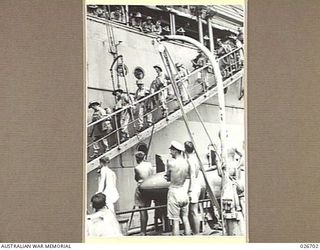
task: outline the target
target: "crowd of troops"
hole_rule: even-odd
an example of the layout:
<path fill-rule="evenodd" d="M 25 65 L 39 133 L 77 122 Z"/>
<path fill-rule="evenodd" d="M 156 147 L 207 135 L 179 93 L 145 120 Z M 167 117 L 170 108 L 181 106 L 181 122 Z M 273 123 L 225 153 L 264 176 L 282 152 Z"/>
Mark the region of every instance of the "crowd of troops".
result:
<path fill-rule="evenodd" d="M 128 23 L 132 28 L 138 31 L 149 34 L 160 35 L 165 35 L 170 34 L 170 27 L 167 25 L 163 27 L 161 20 L 155 20 L 150 16 L 146 16 L 141 14 L 141 12 L 134 12 L 129 14 L 129 18 Z M 124 6 L 115 6 L 113 11 L 111 11 L 103 6 L 95 5 L 88 5 L 88 13 L 92 14 L 96 16 L 122 23 L 126 23 L 126 18 L 124 14 Z M 176 32 L 181 35 L 184 35 L 185 31 L 181 26 Z"/>

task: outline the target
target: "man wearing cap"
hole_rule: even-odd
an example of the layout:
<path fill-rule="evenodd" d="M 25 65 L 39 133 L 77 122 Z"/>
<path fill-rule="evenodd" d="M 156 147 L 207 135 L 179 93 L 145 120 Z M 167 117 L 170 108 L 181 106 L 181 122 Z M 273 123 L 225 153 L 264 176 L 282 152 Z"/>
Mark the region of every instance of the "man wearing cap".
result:
<path fill-rule="evenodd" d="M 140 186 L 145 179 L 154 174 L 154 171 L 151 163 L 145 160 L 145 153 L 141 151 L 139 151 L 135 153 L 135 155 L 136 161 L 138 165 L 134 168 L 135 174 L 135 179 L 137 183 L 137 187 L 135 193 L 135 205 L 139 207 L 140 208 L 149 207 L 151 204 L 151 200 L 148 198 L 143 196 L 140 190 Z M 148 219 L 148 212 L 146 211 L 140 211 L 141 234 L 142 235 L 146 235 L 146 231 Z"/>
<path fill-rule="evenodd" d="M 184 226 L 184 231 L 185 235 L 190 235 L 191 232 L 190 225 L 188 218 L 189 209 L 188 207 L 189 203 L 188 190 L 190 185 L 192 185 L 192 180 L 188 181 L 187 179 L 190 178 L 190 169 L 189 165 L 183 156 L 183 152 L 184 148 L 179 142 L 172 141 L 170 148 L 170 153 L 173 159 L 167 162 L 167 171 L 166 175 L 167 181 L 170 181 L 169 189 L 167 199 L 167 212 L 168 217 L 173 223 L 172 228 L 172 232 L 175 236 L 179 235 L 179 227 L 180 215 Z"/>
<path fill-rule="evenodd" d="M 230 35 L 229 38 L 231 38 L 233 40 L 233 44 L 234 43 L 236 48 L 239 49 L 238 52 L 238 56 L 240 64 L 242 67 L 244 60 L 244 56 L 242 43 L 238 38 L 238 37 L 234 35 Z"/>
<path fill-rule="evenodd" d="M 106 195 L 102 193 L 98 193 L 93 195 L 91 199 L 91 204 L 95 212 L 87 216 L 86 225 L 86 236 L 98 237 L 107 236 L 122 236 L 119 224 L 114 213 L 107 208 L 106 203 Z"/>
<path fill-rule="evenodd" d="M 116 102 L 114 110 L 116 111 L 120 109 L 127 108 L 123 110 L 117 116 L 119 120 L 120 129 L 120 133 L 121 143 L 129 138 L 128 124 L 130 119 L 130 108 L 128 107 L 130 103 L 129 97 L 125 94 L 124 94 L 122 89 L 118 89 L 113 92 L 113 95 L 117 96 L 116 97 Z"/>
<path fill-rule="evenodd" d="M 216 55 L 217 53 L 218 57 L 221 57 L 227 54 L 232 51 L 232 49 L 230 45 L 222 42 L 222 41 L 219 37 L 217 40 L 218 47 L 219 46 L 216 52 Z M 221 61 L 221 66 L 220 64 L 222 71 L 230 65 L 230 60 L 232 57 L 232 55 L 228 56 L 225 56 Z"/>
<path fill-rule="evenodd" d="M 142 16 L 140 12 L 137 12 L 132 19 L 132 25 L 133 27 L 139 29 L 137 30 L 142 31 Z"/>
<path fill-rule="evenodd" d="M 145 33 L 151 33 L 153 29 L 153 25 L 154 26 L 152 22 L 152 18 L 151 16 L 147 16 L 146 21 L 142 23 L 142 31 Z"/>
<path fill-rule="evenodd" d="M 189 100 L 187 91 L 188 85 L 188 79 L 186 79 L 181 82 L 177 83 L 179 92 L 182 100 L 184 106 Z M 178 71 L 175 80 L 178 81 L 179 79 L 187 77 L 188 75 L 189 74 L 187 69 L 180 63 L 176 63 L 175 65 Z"/>
<path fill-rule="evenodd" d="M 112 11 L 110 15 L 110 19 L 113 20 L 121 22 L 124 22 L 124 17 L 123 12 L 124 14 L 123 6 L 116 6 L 114 11 Z"/>
<path fill-rule="evenodd" d="M 105 153 L 108 149 L 108 142 L 106 137 L 106 134 L 112 130 L 111 119 L 111 117 L 108 117 L 106 112 L 101 106 L 99 102 L 93 101 L 95 102 L 90 102 L 88 108 L 91 108 L 95 111 L 92 115 L 92 122 L 95 122 L 102 119 L 102 118 L 106 118 L 104 120 L 92 126 L 92 128 L 91 132 L 89 136 L 92 137 L 95 143 L 93 145 L 93 149 L 94 151 L 92 157 L 99 155 L 100 145 Z"/>
<path fill-rule="evenodd" d="M 138 121 L 138 132 L 140 132 L 143 130 L 144 124 L 144 115 L 147 110 L 146 104 L 148 100 L 144 100 L 137 103 Z M 138 88 L 135 95 L 135 101 L 138 101 L 144 98 L 150 94 L 150 91 L 144 87 L 142 80 L 137 80 L 137 82 L 136 83 Z M 147 121 L 149 127 L 152 123 L 152 114 L 147 114 Z"/>
<path fill-rule="evenodd" d="M 201 191 L 201 186 L 199 177 L 201 173 L 200 172 L 200 165 L 197 156 L 196 156 L 193 143 L 190 141 L 186 141 L 184 144 L 186 155 L 187 160 L 190 166 L 190 179 L 192 179 L 192 186 L 189 187 L 189 192 L 188 192 L 190 200 L 189 211 L 190 209 L 190 222 L 193 234 L 195 235 L 199 234 L 200 230 L 200 223 L 198 209 L 198 204 L 199 198 Z"/>
<path fill-rule="evenodd" d="M 109 168 L 110 160 L 108 157 L 103 157 L 99 159 L 100 165 L 100 173 L 97 193 L 102 193 L 106 195 L 106 204 L 108 208 L 109 209 L 114 212 L 114 203 L 119 199 L 119 195 L 118 191 L 116 187 L 116 176 L 114 172 Z"/>
<path fill-rule="evenodd" d="M 204 67 L 208 62 L 208 59 L 200 49 L 199 48 L 198 53 L 199 53 L 195 59 L 193 61 L 192 59 L 193 67 L 197 69 L 198 68 Z M 208 79 L 208 69 L 206 68 L 202 70 L 198 74 L 197 81 L 201 83 L 203 89 L 203 93 L 207 91 L 209 86 Z"/>
<path fill-rule="evenodd" d="M 160 91 L 158 97 L 159 97 L 159 101 L 162 112 L 162 116 L 163 118 L 167 117 L 168 113 L 168 109 L 166 101 L 168 94 L 168 90 L 166 89 L 164 89 L 167 85 L 167 81 L 162 69 L 159 65 L 154 65 L 153 67 L 155 70 L 157 74 L 157 75 L 155 79 L 152 83 L 150 88 L 150 92 L 151 94 L 161 89 L 162 89 L 164 90 Z"/>
<path fill-rule="evenodd" d="M 98 7 L 97 5 L 87 5 L 87 10 L 88 14 L 91 14 L 96 15 L 96 11 Z"/>

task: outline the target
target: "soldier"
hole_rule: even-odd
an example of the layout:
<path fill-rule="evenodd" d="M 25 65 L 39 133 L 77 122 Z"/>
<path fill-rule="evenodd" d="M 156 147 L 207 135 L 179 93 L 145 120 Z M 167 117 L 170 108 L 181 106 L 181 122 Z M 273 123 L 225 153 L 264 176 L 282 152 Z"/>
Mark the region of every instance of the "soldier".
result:
<path fill-rule="evenodd" d="M 242 44 L 244 43 L 243 32 L 243 31 L 242 27 L 238 27 L 238 33 L 237 37 Z"/>
<path fill-rule="evenodd" d="M 188 104 L 189 99 L 187 91 L 188 85 L 188 80 L 184 80 L 184 81 L 178 83 L 178 88 L 182 101 L 182 102 L 184 106 L 187 102 Z M 189 73 L 187 69 L 180 63 L 176 63 L 175 65 L 178 71 L 178 73 L 176 77 L 176 81 L 182 78 L 187 77 Z"/>
<path fill-rule="evenodd" d="M 130 118 L 130 108 L 127 108 L 125 107 L 128 107 L 130 103 L 129 97 L 125 94 L 124 94 L 122 89 L 118 89 L 113 92 L 114 93 L 112 94 L 116 96 L 116 100 L 115 111 L 116 111 L 120 109 L 126 108 L 123 110 L 117 116 L 119 120 L 120 128 L 120 138 L 121 142 L 123 142 L 130 138 L 129 137 L 128 125 Z"/>
<path fill-rule="evenodd" d="M 119 199 L 119 195 L 118 191 L 116 187 L 116 176 L 114 172 L 109 168 L 110 160 L 108 157 L 101 157 L 103 158 L 99 159 L 100 165 L 100 174 L 98 186 L 98 193 L 104 193 L 106 196 L 106 204 L 108 208 L 109 209 L 114 212 L 114 203 Z"/>
<path fill-rule="evenodd" d="M 112 118 L 108 118 L 92 126 L 92 128 L 91 132 L 89 136 L 92 137 L 95 142 L 93 145 L 94 152 L 92 156 L 90 157 L 94 157 L 98 155 L 99 155 L 100 146 L 102 147 L 103 151 L 103 152 L 107 152 L 109 148 L 107 138 L 105 138 L 106 134 L 112 130 L 112 125 L 110 119 Z M 95 122 L 107 116 L 106 111 L 102 108 L 100 103 L 95 101 L 94 102 L 90 102 L 88 108 L 91 108 L 95 111 L 92 115 L 92 122 Z"/>
<path fill-rule="evenodd" d="M 241 42 L 238 38 L 237 36 L 233 35 L 232 35 L 228 37 L 232 39 L 234 44 L 235 44 L 235 47 L 239 49 L 237 55 L 238 53 L 239 62 L 241 66 L 243 66 L 244 58 L 243 47 Z"/>
<path fill-rule="evenodd" d="M 121 22 L 125 22 L 124 14 L 122 13 L 124 13 L 123 6 L 116 6 L 114 11 L 112 11 L 110 15 L 110 19 L 113 20 Z"/>
<path fill-rule="evenodd" d="M 193 66 L 195 69 L 200 68 L 204 66 L 208 63 L 208 59 L 200 49 L 199 48 L 198 53 L 199 53 L 197 57 L 193 60 L 192 59 Z M 198 77 L 197 81 L 201 83 L 203 89 L 203 93 L 207 91 L 209 86 L 208 79 L 208 69 L 206 68 L 200 72 L 198 73 Z"/>
<path fill-rule="evenodd" d="M 137 187 L 135 193 L 135 205 L 139 207 L 140 208 L 149 207 L 151 204 L 151 200 L 141 194 L 140 187 L 140 186 L 144 180 L 148 178 L 149 176 L 153 175 L 154 171 L 151 163 L 145 160 L 145 153 L 141 151 L 137 151 L 135 155 L 136 161 L 138 165 L 134 168 L 135 174 L 135 179 L 137 183 Z M 142 235 L 146 235 L 146 231 L 148 219 L 148 215 L 147 211 L 140 211 L 141 234 Z"/>
<path fill-rule="evenodd" d="M 194 150 L 194 146 L 192 142 L 188 141 L 184 143 L 184 145 L 185 150 L 187 159 L 190 166 L 190 179 L 192 179 L 192 185 L 189 189 L 189 193 L 190 203 L 189 207 L 190 213 L 190 222 L 193 234 L 195 235 L 199 234 L 200 230 L 200 223 L 198 209 L 198 203 L 201 190 L 200 178 L 199 177 L 201 173 L 200 172 L 200 165 L 197 157 Z"/>
<path fill-rule="evenodd" d="M 154 26 L 152 22 L 152 18 L 151 16 L 147 16 L 146 20 L 147 21 L 143 22 L 142 27 L 142 31 L 145 33 L 151 33 L 153 29 L 153 25 Z"/>
<path fill-rule="evenodd" d="M 172 141 L 170 148 L 170 153 L 173 158 L 173 160 L 168 161 L 167 167 L 167 171 L 166 175 L 167 181 L 171 182 L 169 186 L 167 206 L 168 217 L 173 223 L 172 228 L 172 232 L 175 236 L 179 235 L 179 227 L 180 215 L 184 226 L 184 231 L 185 235 L 190 235 L 191 232 L 190 225 L 188 218 L 189 209 L 188 207 L 189 203 L 188 190 L 191 185 L 192 187 L 192 180 L 188 181 L 187 180 L 190 176 L 190 170 L 189 165 L 185 159 L 182 154 L 184 150 L 183 146 L 178 142 Z"/>
<path fill-rule="evenodd" d="M 162 112 L 162 117 L 164 118 L 168 116 L 168 109 L 166 101 L 168 95 L 168 91 L 167 89 L 163 89 L 164 88 L 167 86 L 167 81 L 162 69 L 159 65 L 154 65 L 153 67 L 155 70 L 157 74 L 157 75 L 154 81 L 152 82 L 150 90 L 150 93 L 153 93 L 161 89 L 162 89 L 159 94 L 159 101 Z"/>
<path fill-rule="evenodd" d="M 221 57 L 227 54 L 232 51 L 232 49 L 230 45 L 226 43 L 222 43 L 221 39 L 218 38 L 217 41 L 219 47 L 218 48 L 216 52 L 216 55 L 217 53 L 218 57 Z M 224 56 L 226 57 L 222 58 L 220 66 L 222 71 L 226 70 L 230 66 L 230 62 L 232 58 L 232 55 L 228 56 Z"/>
<path fill-rule="evenodd" d="M 132 20 L 132 26 L 140 31 L 142 31 L 142 16 L 140 12 L 137 12 Z"/>
<path fill-rule="evenodd" d="M 144 124 L 144 115 L 146 110 L 147 112 L 147 108 L 146 106 L 147 100 L 142 101 L 137 103 L 138 121 L 138 132 L 140 132 L 143 130 Z M 142 81 L 141 80 L 137 80 L 136 85 L 137 83 L 138 88 L 135 95 L 135 100 L 138 101 L 142 99 L 150 94 L 150 91 L 144 87 L 144 85 Z M 152 114 L 147 114 L 147 121 L 149 127 L 152 123 Z"/>
<path fill-rule="evenodd" d="M 100 237 L 105 236 L 122 236 L 119 224 L 114 213 L 110 211 L 106 205 L 106 195 L 102 193 L 98 193 L 92 196 L 91 201 L 92 206 L 95 211 L 93 214 L 87 216 L 86 225 L 86 236 Z"/>
<path fill-rule="evenodd" d="M 157 20 L 155 25 L 153 27 L 152 32 L 157 35 L 161 35 L 162 31 L 161 22 L 160 20 Z"/>

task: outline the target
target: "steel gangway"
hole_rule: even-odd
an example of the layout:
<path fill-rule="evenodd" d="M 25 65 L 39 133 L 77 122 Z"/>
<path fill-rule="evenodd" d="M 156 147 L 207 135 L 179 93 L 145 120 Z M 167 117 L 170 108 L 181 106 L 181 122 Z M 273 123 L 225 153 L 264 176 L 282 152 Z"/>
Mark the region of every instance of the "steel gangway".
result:
<path fill-rule="evenodd" d="M 125 107 L 114 112 L 99 120 L 87 125 L 87 131 L 89 131 L 98 124 L 108 119 L 112 121 L 114 129 L 99 140 L 93 141 L 88 140 L 87 147 L 88 156 L 87 167 L 87 173 L 99 167 L 99 159 L 105 156 L 113 159 L 151 136 L 152 133 L 158 132 L 182 117 L 181 109 L 177 105 L 177 96 L 171 95 L 167 100 L 167 104 L 169 108 L 169 114 L 165 117 L 160 116 L 160 107 L 155 107 L 150 111 L 144 114 L 144 118 L 151 114 L 153 117 L 153 125 L 148 127 L 141 131 L 137 131 L 137 126 L 138 118 L 131 114 L 131 118 L 128 124 L 130 137 L 125 141 L 121 141 L 119 135 L 122 128 L 118 124 L 117 119 L 123 111 L 130 109 L 130 113 L 134 114 L 135 107 L 142 102 L 150 101 L 150 98 L 155 98 L 161 91 L 170 90 L 172 87 L 172 83 L 167 86 L 137 101 L 134 101 Z M 212 73 L 212 65 L 208 62 L 206 65 L 195 69 L 186 76 L 181 78 L 176 81 L 177 84 L 184 81 L 188 81 L 188 92 L 191 101 L 183 105 L 184 112 L 187 113 L 193 110 L 197 107 L 219 93 L 216 84 L 216 78 Z M 239 100 L 243 95 L 243 85 L 242 81 L 244 73 L 243 66 L 240 58 L 239 53 L 242 48 L 237 48 L 217 59 L 217 61 L 221 68 L 223 79 L 223 86 L 225 93 L 230 85 L 237 83 L 239 83 Z M 102 139 L 107 139 L 109 143 L 109 149 L 96 157 L 92 158 L 90 156 L 90 150 L 96 142 L 97 143 Z M 207 71 L 208 76 L 208 89 L 204 92 L 202 88 L 203 82 L 195 80 L 197 74 L 202 73 L 200 72 Z M 229 64 L 223 66 L 223 62 L 228 58 Z"/>

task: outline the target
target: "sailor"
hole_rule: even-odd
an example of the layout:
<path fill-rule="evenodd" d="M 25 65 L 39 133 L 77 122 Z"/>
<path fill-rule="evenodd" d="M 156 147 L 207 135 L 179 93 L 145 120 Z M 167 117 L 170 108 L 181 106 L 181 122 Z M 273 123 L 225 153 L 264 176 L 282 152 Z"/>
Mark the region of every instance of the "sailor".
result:
<path fill-rule="evenodd" d="M 187 79 L 180 82 L 177 84 L 178 88 L 182 101 L 182 102 L 184 106 L 187 102 L 188 104 L 189 99 L 187 91 L 188 87 L 188 81 Z M 184 78 L 188 76 L 189 74 L 188 70 L 180 63 L 176 63 L 175 65 L 178 71 L 178 73 L 176 77 L 176 81 L 182 78 Z"/>
<path fill-rule="evenodd" d="M 135 179 L 137 183 L 137 187 L 135 193 L 135 205 L 140 208 L 149 207 L 151 204 L 151 200 L 147 197 L 143 196 L 140 189 L 140 186 L 145 179 L 154 174 L 154 171 L 151 163 L 145 160 L 145 153 L 141 151 L 139 151 L 135 153 L 135 155 L 136 161 L 138 165 L 134 168 L 135 174 Z M 141 234 L 142 235 L 146 235 L 146 231 L 148 219 L 148 214 L 146 210 L 144 211 L 140 211 Z"/>
<path fill-rule="evenodd" d="M 95 111 L 92 115 L 92 122 L 95 122 L 102 119 L 102 118 L 106 118 L 102 121 L 92 126 L 92 128 L 91 132 L 89 136 L 92 137 L 95 142 L 93 145 L 93 149 L 94 151 L 92 156 L 89 157 L 95 157 L 99 155 L 100 145 L 103 150 L 103 152 L 107 152 L 109 148 L 108 145 L 108 141 L 106 137 L 105 138 L 106 134 L 112 130 L 111 119 L 111 117 L 107 118 L 107 115 L 106 111 L 102 108 L 100 103 L 96 101 L 92 102 L 90 102 L 88 108 L 91 108 Z"/>
<path fill-rule="evenodd" d="M 137 80 L 136 83 L 138 88 L 136 92 L 134 100 L 138 102 L 137 104 L 138 120 L 138 132 L 140 132 L 143 130 L 144 124 L 144 117 L 146 110 L 147 112 L 146 102 L 147 104 L 147 99 L 143 101 L 138 101 L 144 98 L 150 94 L 150 91 L 146 88 L 145 88 L 143 83 L 142 80 Z M 147 114 L 147 121 L 149 127 L 152 123 L 152 114 Z"/>
<path fill-rule="evenodd" d="M 100 192 L 106 195 L 106 204 L 107 208 L 113 212 L 114 212 L 114 203 L 119 199 L 119 195 L 118 191 L 116 187 L 116 176 L 114 172 L 109 168 L 110 160 L 108 157 L 103 157 L 99 159 L 100 167 L 100 173 L 98 187 L 98 191 L 96 192 L 100 193 Z"/>
<path fill-rule="evenodd" d="M 200 178 L 199 177 L 201 173 L 200 172 L 200 166 L 199 161 L 195 153 L 194 144 L 190 141 L 188 141 L 184 143 L 185 153 L 186 151 L 186 157 L 190 167 L 190 179 L 192 179 L 192 186 L 189 187 L 189 192 L 188 192 L 190 200 L 189 211 L 190 209 L 190 222 L 193 234 L 195 235 L 199 234 L 200 230 L 200 223 L 198 209 L 198 203 L 201 190 Z"/>
<path fill-rule="evenodd" d="M 170 148 L 170 153 L 173 159 L 168 161 L 167 168 L 166 179 L 171 182 L 169 186 L 168 194 L 167 199 L 167 214 L 169 219 L 172 220 L 172 232 L 175 236 L 179 235 L 179 227 L 180 215 L 184 226 L 184 232 L 186 236 L 191 234 L 190 224 L 188 219 L 189 207 L 189 203 L 188 190 L 191 184 L 192 187 L 192 180 L 188 181 L 187 180 L 190 176 L 190 170 L 189 165 L 185 159 L 183 155 L 184 147 L 180 143 L 176 141 L 172 141 Z"/>
<path fill-rule="evenodd" d="M 163 118 L 167 117 L 168 113 L 168 109 L 166 101 L 168 94 L 167 85 L 167 81 L 162 69 L 159 65 L 154 65 L 153 67 L 155 70 L 157 74 L 156 78 L 155 79 L 152 83 L 150 88 L 150 92 L 151 94 L 161 89 L 163 89 L 163 90 L 159 92 L 159 102 L 161 109 Z"/>
<path fill-rule="evenodd" d="M 152 22 L 152 18 L 151 16 L 147 16 L 146 21 L 142 23 L 142 31 L 145 33 L 151 33 L 153 29 L 153 25 L 154 26 Z"/>
<path fill-rule="evenodd" d="M 117 116 L 119 120 L 120 128 L 119 127 L 120 133 L 120 138 L 121 142 L 123 142 L 130 138 L 129 137 L 128 125 L 130 118 L 130 107 L 128 107 L 130 103 L 129 97 L 125 94 L 124 94 L 122 89 L 118 89 L 113 92 L 113 95 L 117 96 L 116 97 L 116 104 L 114 110 L 116 111 L 122 109 L 123 109 Z"/>
<path fill-rule="evenodd" d="M 86 225 L 86 236 L 98 237 L 107 236 L 122 236 L 119 224 L 114 213 L 106 206 L 106 195 L 102 193 L 98 193 L 93 195 L 91 199 L 91 204 L 95 212 L 92 214 L 87 216 Z"/>

